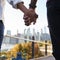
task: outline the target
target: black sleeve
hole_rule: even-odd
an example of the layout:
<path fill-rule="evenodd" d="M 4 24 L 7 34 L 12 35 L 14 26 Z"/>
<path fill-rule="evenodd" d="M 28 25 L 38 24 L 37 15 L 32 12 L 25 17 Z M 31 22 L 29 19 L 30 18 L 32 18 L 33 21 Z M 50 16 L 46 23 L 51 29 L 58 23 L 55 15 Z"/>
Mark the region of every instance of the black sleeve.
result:
<path fill-rule="evenodd" d="M 31 3 L 29 4 L 29 8 L 31 8 L 35 9 L 36 7 L 37 0 L 31 0 Z"/>

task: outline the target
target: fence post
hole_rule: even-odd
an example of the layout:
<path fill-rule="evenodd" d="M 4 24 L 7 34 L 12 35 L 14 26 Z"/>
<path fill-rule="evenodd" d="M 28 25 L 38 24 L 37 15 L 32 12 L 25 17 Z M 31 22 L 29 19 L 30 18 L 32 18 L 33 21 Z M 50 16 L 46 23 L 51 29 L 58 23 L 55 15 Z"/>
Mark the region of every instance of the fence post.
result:
<path fill-rule="evenodd" d="M 47 44 L 45 44 L 45 55 L 47 55 Z M 47 40 L 45 40 L 45 43 L 47 43 Z"/>
<path fill-rule="evenodd" d="M 32 42 L 32 58 L 34 58 L 34 42 Z M 32 40 L 35 40 L 34 37 L 35 36 L 32 36 Z"/>

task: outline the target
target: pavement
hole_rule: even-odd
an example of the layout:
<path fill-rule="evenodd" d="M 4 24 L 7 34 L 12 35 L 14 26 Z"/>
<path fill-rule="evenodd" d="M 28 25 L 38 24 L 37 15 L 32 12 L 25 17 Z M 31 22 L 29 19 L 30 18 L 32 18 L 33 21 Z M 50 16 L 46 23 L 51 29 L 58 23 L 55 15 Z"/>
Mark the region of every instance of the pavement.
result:
<path fill-rule="evenodd" d="M 55 60 L 55 58 L 51 55 L 52 56 L 47 56 L 34 59 L 29 59 L 32 60 Z"/>

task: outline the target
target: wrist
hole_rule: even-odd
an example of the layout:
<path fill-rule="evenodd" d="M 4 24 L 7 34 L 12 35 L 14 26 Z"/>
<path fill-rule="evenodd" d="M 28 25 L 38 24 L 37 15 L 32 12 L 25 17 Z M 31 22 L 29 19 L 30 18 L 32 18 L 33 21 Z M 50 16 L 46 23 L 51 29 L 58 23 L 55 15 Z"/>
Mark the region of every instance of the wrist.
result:
<path fill-rule="evenodd" d="M 36 5 L 34 4 L 29 4 L 29 8 L 34 9 L 36 8 Z"/>
<path fill-rule="evenodd" d="M 35 9 L 36 7 L 37 0 L 31 0 L 31 3 L 29 4 L 29 8 Z"/>

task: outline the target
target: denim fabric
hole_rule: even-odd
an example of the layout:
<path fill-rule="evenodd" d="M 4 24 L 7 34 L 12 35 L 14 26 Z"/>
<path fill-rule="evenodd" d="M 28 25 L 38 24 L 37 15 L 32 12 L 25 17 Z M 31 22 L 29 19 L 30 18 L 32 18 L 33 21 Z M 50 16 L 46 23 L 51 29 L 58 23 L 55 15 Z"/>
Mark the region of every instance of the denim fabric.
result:
<path fill-rule="evenodd" d="M 0 48 L 1 50 L 2 41 L 3 41 L 4 29 L 4 25 L 2 21 L 0 21 Z"/>

